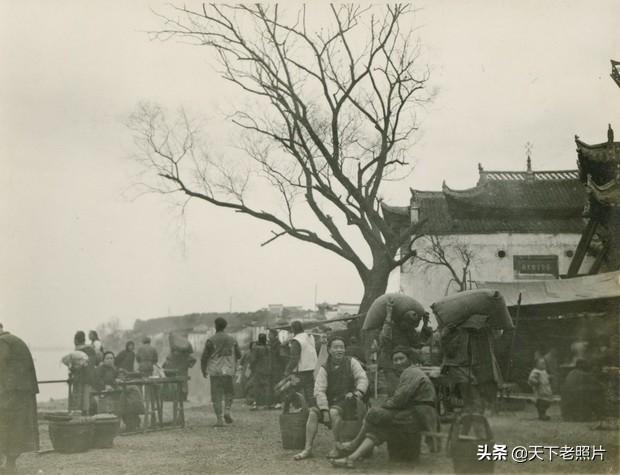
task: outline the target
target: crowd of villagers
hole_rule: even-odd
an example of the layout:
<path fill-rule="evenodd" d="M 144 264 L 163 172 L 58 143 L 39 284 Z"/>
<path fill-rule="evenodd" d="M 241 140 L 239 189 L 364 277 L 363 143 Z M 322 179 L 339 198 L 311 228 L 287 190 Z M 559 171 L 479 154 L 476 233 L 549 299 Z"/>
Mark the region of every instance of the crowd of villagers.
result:
<path fill-rule="evenodd" d="M 310 409 L 306 425 L 306 444 L 303 450 L 294 456 L 295 460 L 303 460 L 313 455 L 312 448 L 319 424 L 327 425 L 333 433 L 333 447 L 328 455 L 335 467 L 351 467 L 406 423 L 415 423 L 419 431 L 433 432 L 438 430 L 437 397 L 433 383 L 417 365 L 420 356 L 415 352 L 432 336 L 427 315 L 408 314 L 392 316 L 389 310 L 379 337 L 379 364 L 386 381 L 388 398 L 369 409 L 369 380 L 361 352 L 354 340 L 332 335 L 325 343 L 328 355 L 321 365 L 314 337 L 304 331 L 301 323 L 297 321 L 291 323 L 292 337 L 288 344 L 288 356 L 277 349 L 276 335 L 261 336 L 247 356 L 248 364 L 254 374 L 254 395 L 257 406 L 268 406 L 274 402 L 270 397 L 274 382 L 282 377 L 279 385 L 302 395 Z M 132 342 L 128 342 L 125 350 L 116 355 L 103 349 L 95 333 L 91 331 L 89 343 L 81 331 L 74 336 L 75 350 L 63 359 L 70 369 L 73 389 L 70 406 L 87 414 L 98 410 L 93 406 L 107 403 L 103 397 L 93 398 L 93 394 L 113 390 L 118 381 L 138 374 L 146 378 L 155 372 L 158 355 L 147 337 L 136 351 Z M 36 427 L 36 376 L 29 350 L 21 340 L 5 332 L 0 335 L 0 389 L 3 393 L 0 405 L 0 433 L 8 427 L 13 435 L 16 427 L 20 427 L 22 438 L 0 438 L 0 447 L 9 467 L 20 453 L 31 450 L 37 443 L 38 431 Z M 210 378 L 212 400 L 218 427 L 232 423 L 233 381 L 241 355 L 237 341 L 225 331 L 227 324 L 225 318 L 215 320 L 215 334 L 207 340 L 200 362 L 203 375 Z M 124 392 L 119 413 L 128 429 L 139 423 L 138 415 L 144 411 L 140 390 L 129 387 Z M 341 442 L 340 431 L 347 413 L 357 412 L 363 410 L 363 424 L 353 440 Z M 426 441 L 431 450 L 436 450 L 433 438 Z M 11 411 L 1 411 L 8 401 Z M 423 318 L 424 323 L 420 332 L 416 330 Z M 186 359 L 182 367 L 191 366 Z M 12 367 L 8 373 L 2 366 Z M 7 399 L 4 393 L 14 395 Z"/>
<path fill-rule="evenodd" d="M 120 389 L 121 382 L 157 376 L 187 376 L 188 370 L 196 361 L 191 355 L 193 350 L 190 346 L 182 351 L 172 349 L 161 368 L 158 364 L 158 354 L 149 337 L 143 338 L 141 346 L 136 349 L 134 341 L 127 341 L 125 349 L 116 354 L 104 349 L 95 331 L 90 331 L 88 343 L 84 331 L 77 331 L 74 337 L 74 351 L 63 357 L 62 361 L 69 369 L 69 379 L 71 387 L 71 396 L 69 402 L 69 411 L 78 411 L 85 415 L 106 412 L 111 412 L 120 416 L 125 430 L 129 432 L 137 430 L 140 426 L 140 415 L 145 413 L 142 392 L 138 386 L 129 384 Z M 182 399 L 187 400 L 187 381 L 182 386 Z M 153 390 L 151 387 L 144 390 Z"/>
<path fill-rule="evenodd" d="M 428 324 L 428 314 L 419 315 L 412 311 L 393 315 L 393 303 L 388 300 L 385 320 L 378 335 L 377 363 L 388 398 L 369 404 L 369 381 L 364 353 L 353 338 L 333 335 L 325 339 L 319 347 L 327 349 L 327 358 L 320 358 L 315 338 L 304 331 L 302 324 L 297 321 L 291 323 L 292 338 L 285 344 L 280 344 L 277 331 L 270 331 L 269 336 L 262 334 L 243 358 L 236 339 L 226 332 L 227 321 L 221 317 L 215 320 L 215 334 L 206 341 L 200 362 L 203 375 L 210 378 L 211 398 L 218 428 L 234 423 L 231 413 L 234 377 L 241 379 L 254 407 L 273 407 L 286 397 L 300 394 L 310 408 L 306 424 L 305 448 L 293 457 L 300 461 L 313 456 L 313 443 L 320 424 L 329 427 L 333 435 L 333 447 L 327 455 L 335 467 L 353 468 L 378 445 L 412 423 L 424 436 L 430 453 L 439 450 L 436 435 L 439 429 L 436 387 L 419 365 L 441 365 L 441 373 L 450 383 L 449 394 L 459 400 L 465 411 L 480 413 L 494 401 L 502 377 L 494 352 L 494 342 L 499 335 L 491 328 L 445 327 L 434 333 Z M 178 349 L 173 347 L 161 370 L 157 364 L 158 355 L 149 338 L 144 338 L 139 349 L 130 341 L 118 355 L 104 349 L 95 332 L 90 332 L 88 343 L 84 332 L 78 331 L 74 336 L 75 350 L 62 360 L 70 369 L 72 389 L 69 408 L 83 413 L 114 412 L 120 415 L 127 430 L 137 429 L 144 408 L 140 389 L 130 385 L 122 391 L 114 391 L 120 381 L 153 376 L 182 375 L 195 363 L 191 346 Z M 5 472 L 14 471 L 18 454 L 38 449 L 38 431 L 36 409 L 37 380 L 33 360 L 27 345 L 0 326 L 0 461 Z M 583 420 L 585 407 L 592 417 L 592 409 L 600 405 L 600 391 L 586 359 L 577 356 L 574 369 L 567 375 L 562 386 L 562 417 L 568 420 Z M 555 381 L 551 353 L 537 359 L 528 381 L 533 389 L 540 420 L 548 420 L 546 412 Z M 352 440 L 344 441 L 341 435 L 343 424 L 353 414 L 364 422 Z M 618 366 L 618 334 L 601 355 L 606 365 Z M 442 352 L 425 354 L 423 350 L 439 346 Z M 449 406 L 453 398 L 441 398 L 444 405 Z M 108 411 L 105 404 L 115 404 L 115 411 Z M 577 342 L 574 349 L 586 347 Z M 182 396 L 187 397 L 187 385 Z M 281 389 L 276 395 L 274 387 Z"/>

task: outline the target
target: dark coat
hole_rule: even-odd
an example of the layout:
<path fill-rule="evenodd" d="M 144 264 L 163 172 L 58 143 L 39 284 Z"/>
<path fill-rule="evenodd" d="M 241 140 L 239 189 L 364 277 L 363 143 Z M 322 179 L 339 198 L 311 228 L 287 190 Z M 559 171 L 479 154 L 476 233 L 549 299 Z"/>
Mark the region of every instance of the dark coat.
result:
<path fill-rule="evenodd" d="M 34 363 L 30 351 L 25 343 L 17 337 L 6 332 L 0 333 L 0 398 L 3 393 L 11 391 L 22 391 L 34 394 L 39 393 Z"/>
<path fill-rule="evenodd" d="M 25 452 L 38 450 L 39 443 L 36 396 L 38 389 L 36 374 L 33 360 L 27 345 L 20 339 L 6 332 L 0 332 L 0 454 L 15 456 Z"/>
<path fill-rule="evenodd" d="M 119 373 L 118 369 L 112 366 L 100 364 L 95 370 L 94 382 L 93 386 L 99 391 L 104 390 L 106 386 L 115 386 Z"/>
<path fill-rule="evenodd" d="M 134 372 L 135 357 L 136 359 L 135 352 L 125 349 L 118 354 L 115 359 L 115 364 L 117 368 L 122 369 L 128 372 Z"/>
<path fill-rule="evenodd" d="M 258 375 L 265 376 L 269 375 L 270 371 L 270 356 L 268 347 L 265 345 L 256 344 L 252 350 L 250 358 L 250 368 L 253 375 Z"/>

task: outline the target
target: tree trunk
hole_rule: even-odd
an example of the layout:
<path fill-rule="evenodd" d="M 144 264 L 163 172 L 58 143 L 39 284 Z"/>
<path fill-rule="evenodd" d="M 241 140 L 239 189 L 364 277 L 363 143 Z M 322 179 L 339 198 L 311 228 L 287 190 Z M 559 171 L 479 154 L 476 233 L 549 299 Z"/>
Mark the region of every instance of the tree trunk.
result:
<path fill-rule="evenodd" d="M 362 315 L 357 319 L 349 324 L 349 329 L 354 331 L 358 335 L 359 339 L 363 346 L 367 360 L 368 359 L 372 341 L 376 338 L 378 331 L 364 332 L 361 331 L 366 313 L 374 301 L 386 292 L 389 275 L 391 271 L 390 265 L 386 262 L 375 262 L 371 270 L 366 274 L 361 277 L 364 287 L 364 292 L 362 300 L 360 304 L 359 313 Z"/>
<path fill-rule="evenodd" d="M 359 311 L 360 314 L 365 314 L 373 302 L 380 296 L 386 292 L 389 275 L 391 270 L 387 264 L 383 265 L 374 265 L 368 275 L 362 279 L 364 287 L 364 292 Z"/>

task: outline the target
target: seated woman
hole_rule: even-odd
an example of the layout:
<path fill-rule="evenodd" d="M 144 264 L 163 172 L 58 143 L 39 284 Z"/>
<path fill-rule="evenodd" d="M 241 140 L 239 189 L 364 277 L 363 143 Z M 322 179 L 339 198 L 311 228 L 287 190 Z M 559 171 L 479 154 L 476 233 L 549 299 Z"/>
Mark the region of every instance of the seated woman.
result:
<path fill-rule="evenodd" d="M 114 364 L 115 358 L 114 353 L 110 351 L 105 351 L 102 363 L 95 369 L 94 386 L 97 391 L 104 392 L 100 396 L 99 411 L 102 412 L 102 409 L 112 412 L 121 417 L 127 431 L 131 431 L 137 429 L 140 423 L 139 416 L 145 412 L 142 396 L 138 387 L 134 386 L 126 386 L 122 392 L 114 391 L 118 386 L 118 379 L 123 376 L 123 371 L 116 368 Z M 106 390 L 111 392 L 105 395 Z"/>
<path fill-rule="evenodd" d="M 422 370 L 411 365 L 414 355 L 412 348 L 402 346 L 398 346 L 392 350 L 392 362 L 396 371 L 400 374 L 397 388 L 394 394 L 385 401 L 381 407 L 371 408 L 368 412 L 361 430 L 353 441 L 341 444 L 340 448 L 345 451 L 354 451 L 349 457 L 333 460 L 332 464 L 337 467 L 353 468 L 357 460 L 373 450 L 373 448 L 387 440 L 389 434 L 397 430 L 397 423 L 414 419 L 419 425 L 420 430 L 435 432 L 438 426 L 438 417 L 436 409 L 436 396 L 433 384 Z"/>
<path fill-rule="evenodd" d="M 359 361 L 355 358 L 345 355 L 345 344 L 342 337 L 333 337 L 328 344 L 328 358 L 325 364 L 320 367 L 315 380 L 314 391 L 314 397 L 316 401 L 316 406 L 311 408 L 306 425 L 306 439 L 304 451 L 294 456 L 294 460 L 302 460 L 312 456 L 312 447 L 318 428 L 319 421 L 332 428 L 335 445 L 338 441 L 343 413 L 346 405 L 354 403 L 356 399 L 362 399 L 368 388 L 368 378 Z M 335 446 L 329 454 L 327 458 L 335 458 L 340 454 Z"/>
<path fill-rule="evenodd" d="M 95 375 L 93 385 L 96 391 L 112 390 L 116 385 L 116 380 L 119 375 L 119 371 L 115 366 L 115 357 L 114 353 L 110 351 L 106 351 L 103 355 L 103 361 L 95 370 Z"/>

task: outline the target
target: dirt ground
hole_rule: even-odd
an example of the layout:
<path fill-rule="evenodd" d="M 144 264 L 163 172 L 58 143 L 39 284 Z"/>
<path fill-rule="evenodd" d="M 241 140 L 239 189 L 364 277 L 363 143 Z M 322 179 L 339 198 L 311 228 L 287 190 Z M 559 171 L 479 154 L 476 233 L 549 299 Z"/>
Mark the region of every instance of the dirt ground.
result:
<path fill-rule="evenodd" d="M 210 407 L 204 406 L 189 407 L 187 411 L 187 427 L 183 429 L 117 437 L 113 449 L 91 450 L 84 454 L 64 455 L 56 453 L 38 454 L 24 454 L 19 460 L 20 473 L 36 475 L 61 474 L 96 474 L 125 475 L 229 473 L 337 473 L 325 458 L 331 443 L 330 433 L 325 428 L 321 428 L 315 444 L 315 457 L 301 462 L 292 461 L 293 451 L 282 450 L 277 411 L 250 411 L 240 403 L 235 403 L 234 424 L 225 428 L 213 428 L 214 419 Z M 619 473 L 618 448 L 618 431 L 595 431 L 590 429 L 592 423 L 570 423 L 561 421 L 557 406 L 550 409 L 552 420 L 548 422 L 537 421 L 532 405 L 528 405 L 524 411 L 501 414 L 489 417 L 496 443 L 507 444 L 509 452 L 516 445 L 526 446 L 601 445 L 606 451 L 604 461 L 534 461 L 518 463 L 509 460 L 495 462 L 495 473 Z M 387 449 L 383 446 L 376 450 L 374 456 L 352 471 L 362 473 L 453 473 L 451 460 L 445 453 L 431 454 L 423 449 L 419 463 L 414 467 L 388 462 Z M 50 448 L 47 426 L 41 424 L 42 449 Z M 449 426 L 443 425 L 442 431 L 447 432 Z"/>

